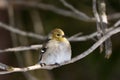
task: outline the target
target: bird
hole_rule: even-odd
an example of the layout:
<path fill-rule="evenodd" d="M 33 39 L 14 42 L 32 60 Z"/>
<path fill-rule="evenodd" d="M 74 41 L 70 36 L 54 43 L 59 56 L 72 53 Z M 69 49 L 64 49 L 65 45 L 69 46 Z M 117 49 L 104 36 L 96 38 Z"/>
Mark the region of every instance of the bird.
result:
<path fill-rule="evenodd" d="M 70 43 L 67 38 L 66 38 L 63 30 L 59 28 L 56 28 L 49 33 L 47 42 L 45 42 L 40 50 L 39 61 L 38 63 L 41 65 L 44 65 L 42 64 L 47 65 L 53 65 L 57 64 L 59 65 L 64 62 L 66 62 L 70 60 L 71 60 L 72 53 L 71 52 L 71 47 Z"/>

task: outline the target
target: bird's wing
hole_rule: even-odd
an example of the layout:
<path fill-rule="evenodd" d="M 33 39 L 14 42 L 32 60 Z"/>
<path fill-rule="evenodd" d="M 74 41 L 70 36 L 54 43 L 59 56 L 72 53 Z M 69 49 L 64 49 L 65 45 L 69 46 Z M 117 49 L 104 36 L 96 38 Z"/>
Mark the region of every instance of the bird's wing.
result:
<path fill-rule="evenodd" d="M 49 40 L 47 40 L 43 45 L 41 49 L 40 48 L 39 60 L 40 62 L 41 60 L 43 55 L 47 50 L 47 45 L 49 42 Z"/>
<path fill-rule="evenodd" d="M 47 48 L 46 46 L 45 46 L 40 49 L 39 61 L 41 61 L 42 57 L 42 55 L 46 52 Z"/>

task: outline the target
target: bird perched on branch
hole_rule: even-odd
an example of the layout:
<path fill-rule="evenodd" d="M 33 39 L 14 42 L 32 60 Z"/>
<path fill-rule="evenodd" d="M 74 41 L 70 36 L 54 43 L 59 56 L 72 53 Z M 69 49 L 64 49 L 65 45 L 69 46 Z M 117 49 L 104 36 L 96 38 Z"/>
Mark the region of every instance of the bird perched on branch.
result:
<path fill-rule="evenodd" d="M 64 32 L 60 29 L 59 28 L 55 28 L 57 29 L 52 30 L 48 37 L 48 41 L 44 44 L 40 51 L 39 64 L 50 65 L 59 64 L 63 62 L 71 60 L 71 46 L 69 42 L 65 36 Z"/>

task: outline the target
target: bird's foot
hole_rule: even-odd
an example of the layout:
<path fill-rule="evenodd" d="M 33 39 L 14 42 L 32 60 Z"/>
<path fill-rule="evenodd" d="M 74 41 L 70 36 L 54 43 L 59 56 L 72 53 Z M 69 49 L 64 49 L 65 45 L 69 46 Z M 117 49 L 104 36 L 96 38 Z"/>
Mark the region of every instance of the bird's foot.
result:
<path fill-rule="evenodd" d="M 47 65 L 44 63 L 40 63 L 41 67 L 42 67 Z"/>

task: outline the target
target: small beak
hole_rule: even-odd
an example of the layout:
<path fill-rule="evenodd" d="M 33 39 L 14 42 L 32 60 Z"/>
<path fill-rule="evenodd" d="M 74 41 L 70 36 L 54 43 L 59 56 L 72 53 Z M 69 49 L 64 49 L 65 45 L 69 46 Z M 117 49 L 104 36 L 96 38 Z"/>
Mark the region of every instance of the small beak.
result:
<path fill-rule="evenodd" d="M 66 37 L 64 34 L 62 37 Z"/>

